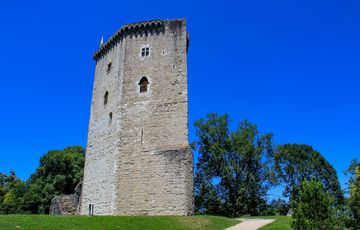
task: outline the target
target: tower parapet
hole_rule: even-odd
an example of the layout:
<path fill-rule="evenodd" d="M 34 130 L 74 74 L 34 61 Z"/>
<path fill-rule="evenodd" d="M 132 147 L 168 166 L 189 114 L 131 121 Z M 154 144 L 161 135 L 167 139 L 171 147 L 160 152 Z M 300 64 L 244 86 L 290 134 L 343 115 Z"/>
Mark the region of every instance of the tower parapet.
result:
<path fill-rule="evenodd" d="M 164 31 L 164 24 L 162 20 L 150 20 L 152 21 L 147 21 L 129 24 L 127 24 L 122 27 L 113 35 L 112 35 L 104 45 L 100 47 L 100 49 L 95 52 L 93 56 L 94 59 L 97 60 L 117 43 L 125 37 L 130 36 L 130 37 L 135 36 L 135 37 L 140 36 L 146 36 L 149 34 L 155 34 L 163 33 Z"/>

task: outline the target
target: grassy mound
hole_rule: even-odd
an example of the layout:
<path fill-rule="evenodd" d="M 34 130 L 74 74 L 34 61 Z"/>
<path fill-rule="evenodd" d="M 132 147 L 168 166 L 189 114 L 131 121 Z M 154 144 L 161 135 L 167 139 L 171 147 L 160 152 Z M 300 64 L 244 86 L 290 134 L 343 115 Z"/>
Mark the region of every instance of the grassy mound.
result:
<path fill-rule="evenodd" d="M 238 223 L 237 220 L 222 217 L 206 216 L 193 216 L 185 217 L 165 216 L 147 217 L 143 216 L 139 217 L 126 217 L 104 216 L 95 216 L 91 217 L 85 216 L 61 216 L 39 215 L 0 215 L 0 229 L 9 229 L 44 230 L 48 229 L 55 230 L 63 230 L 74 229 L 79 230 L 104 229 L 147 230 L 157 229 L 164 230 L 179 230 L 192 229 L 211 230 L 224 229 Z"/>

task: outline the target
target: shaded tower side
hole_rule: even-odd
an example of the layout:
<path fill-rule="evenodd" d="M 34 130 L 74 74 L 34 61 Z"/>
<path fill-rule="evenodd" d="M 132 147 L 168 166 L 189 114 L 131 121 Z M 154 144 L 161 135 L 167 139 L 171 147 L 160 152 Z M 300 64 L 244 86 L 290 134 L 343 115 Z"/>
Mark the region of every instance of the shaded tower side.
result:
<path fill-rule="evenodd" d="M 117 176 L 116 169 L 116 163 L 118 158 L 116 149 L 118 138 L 117 132 L 119 123 L 119 109 L 121 101 L 122 87 L 121 73 L 124 64 L 123 55 L 123 42 L 119 41 L 100 58 L 97 59 L 92 96 L 91 108 L 88 135 L 82 192 L 80 208 L 80 214 L 85 215 L 91 213 L 95 215 L 113 215 L 115 209 Z"/>

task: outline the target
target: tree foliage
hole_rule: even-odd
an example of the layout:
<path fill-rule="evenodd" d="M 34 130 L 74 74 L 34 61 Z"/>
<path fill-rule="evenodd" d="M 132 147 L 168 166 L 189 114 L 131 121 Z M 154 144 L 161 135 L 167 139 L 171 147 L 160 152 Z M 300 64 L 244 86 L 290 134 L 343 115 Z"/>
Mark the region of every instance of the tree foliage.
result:
<path fill-rule="evenodd" d="M 79 146 L 71 146 L 61 150 L 54 150 L 50 151 L 40 158 L 40 165 L 32 175 L 28 181 L 24 182 L 17 178 L 13 171 L 9 176 L 0 173 L 0 213 L 48 213 L 51 201 L 54 196 L 73 193 L 76 186 L 82 179 L 84 163 L 84 158 L 85 150 Z"/>
<path fill-rule="evenodd" d="M 256 126 L 246 120 L 240 122 L 236 130 L 232 133 L 229 128 L 230 122 L 228 115 L 220 115 L 213 113 L 209 113 L 206 117 L 195 122 L 196 134 L 198 138 L 195 144 L 195 149 L 199 154 L 199 159 L 196 166 L 195 189 L 196 210 L 201 213 L 230 216 L 239 216 L 244 214 L 257 215 L 264 209 L 266 204 L 265 199 L 267 192 L 274 182 L 274 175 L 271 170 L 274 151 L 272 143 L 272 134 L 260 134 Z"/>
<path fill-rule="evenodd" d="M 4 174 L 0 173 L 0 213 L 5 214 L 10 214 L 21 213 L 23 209 L 24 204 L 24 200 L 23 198 L 25 191 L 26 187 L 24 182 L 18 178 L 16 176 L 14 171 L 11 171 L 9 176 L 8 176 Z"/>
<path fill-rule="evenodd" d="M 27 208 L 33 213 L 48 213 L 51 201 L 54 196 L 64 194 L 69 194 L 73 193 L 76 186 L 81 180 L 82 178 L 84 163 L 84 156 L 85 152 L 83 148 L 79 146 L 66 147 L 64 150 L 52 150 L 40 158 L 40 165 L 34 174 L 32 174 L 28 182 L 29 187 L 25 197 Z"/>
<path fill-rule="evenodd" d="M 279 181 L 285 184 L 284 196 L 290 197 L 290 200 L 294 200 L 298 199 L 302 181 L 314 179 L 322 182 L 324 189 L 332 194 L 335 198 L 336 204 L 344 204 L 344 198 L 335 169 L 331 165 L 321 154 L 308 145 L 291 144 L 279 145 L 275 155 L 275 169 Z"/>
<path fill-rule="evenodd" d="M 333 206 L 334 204 L 334 197 L 329 193 L 324 190 L 322 182 L 314 180 L 308 181 L 304 180 L 302 184 L 298 199 L 291 201 L 295 204 L 291 205 L 294 207 L 292 216 L 293 220 L 292 224 L 292 228 L 296 230 L 324 230 L 343 229 L 344 227 L 341 221 L 337 217 L 336 212 Z"/>
<path fill-rule="evenodd" d="M 265 216 L 269 216 L 282 215 L 283 216 L 288 214 L 290 207 L 289 203 L 282 199 L 278 198 L 279 199 L 274 199 L 268 204 L 266 209 L 261 215 Z"/>
<path fill-rule="evenodd" d="M 360 229 L 360 162 L 353 160 L 347 171 L 349 174 L 350 172 L 349 187 L 350 194 L 349 201 L 349 207 L 351 211 L 352 215 L 351 228 L 354 229 Z"/>

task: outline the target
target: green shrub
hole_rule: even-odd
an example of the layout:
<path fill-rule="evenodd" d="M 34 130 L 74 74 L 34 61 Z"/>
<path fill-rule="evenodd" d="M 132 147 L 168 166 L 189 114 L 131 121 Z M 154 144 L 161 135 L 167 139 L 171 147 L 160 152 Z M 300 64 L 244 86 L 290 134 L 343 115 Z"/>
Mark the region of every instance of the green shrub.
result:
<path fill-rule="evenodd" d="M 337 216 L 336 211 L 334 207 L 334 197 L 328 193 L 324 191 L 322 183 L 319 181 L 312 180 L 310 181 L 303 181 L 302 186 L 298 200 L 292 202 L 293 210 L 293 221 L 291 225 L 293 229 L 302 230 L 322 230 L 343 229 L 344 227 L 342 223 Z"/>

